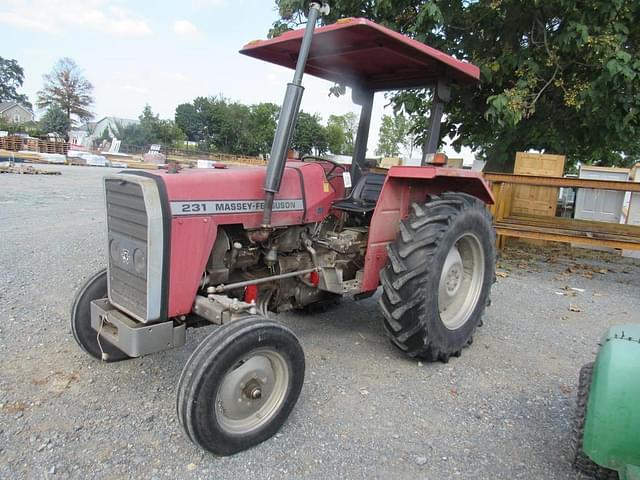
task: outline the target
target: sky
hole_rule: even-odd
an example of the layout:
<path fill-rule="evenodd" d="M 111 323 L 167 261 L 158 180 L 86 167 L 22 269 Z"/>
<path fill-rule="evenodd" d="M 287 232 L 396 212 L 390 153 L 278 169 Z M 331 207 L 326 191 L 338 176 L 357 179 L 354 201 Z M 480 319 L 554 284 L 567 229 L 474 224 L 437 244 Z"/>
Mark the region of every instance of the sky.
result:
<path fill-rule="evenodd" d="M 106 116 L 137 118 L 147 103 L 163 118 L 173 119 L 176 105 L 189 102 L 199 96 L 221 95 L 248 104 L 263 102 L 281 103 L 287 82 L 291 80 L 293 71 L 241 55 L 237 51 L 251 40 L 266 38 L 269 28 L 278 17 L 274 0 L 192 0 L 172 1 L 134 0 L 0 0 L 0 30 L 3 39 L 0 56 L 17 60 L 24 70 L 25 80 L 22 90 L 33 104 L 43 83 L 42 78 L 59 58 L 69 57 L 75 60 L 94 87 L 94 111 L 96 120 Z M 311 113 L 319 113 L 325 122 L 330 114 L 358 113 L 359 108 L 351 103 L 350 94 L 338 98 L 327 96 L 332 83 L 306 75 L 303 81 L 305 88 L 301 109 Z M 380 121 L 386 102 L 382 94 L 376 94 L 368 153 L 374 154 Z"/>

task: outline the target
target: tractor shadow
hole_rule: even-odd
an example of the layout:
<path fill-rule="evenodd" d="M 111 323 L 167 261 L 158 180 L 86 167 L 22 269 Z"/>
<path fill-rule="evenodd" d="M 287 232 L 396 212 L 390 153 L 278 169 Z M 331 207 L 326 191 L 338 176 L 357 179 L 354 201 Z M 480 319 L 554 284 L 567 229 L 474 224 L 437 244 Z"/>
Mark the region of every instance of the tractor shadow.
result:
<path fill-rule="evenodd" d="M 350 298 L 344 298 L 339 302 L 319 311 L 291 311 L 273 315 L 271 318 L 287 325 L 298 335 L 306 350 L 312 351 L 316 349 L 331 352 L 332 356 L 339 355 L 341 351 L 358 349 L 364 353 L 376 356 L 384 356 L 410 363 L 414 362 L 391 343 L 383 325 L 383 316 L 378 306 L 380 292 L 376 292 L 373 296 L 357 301 Z"/>

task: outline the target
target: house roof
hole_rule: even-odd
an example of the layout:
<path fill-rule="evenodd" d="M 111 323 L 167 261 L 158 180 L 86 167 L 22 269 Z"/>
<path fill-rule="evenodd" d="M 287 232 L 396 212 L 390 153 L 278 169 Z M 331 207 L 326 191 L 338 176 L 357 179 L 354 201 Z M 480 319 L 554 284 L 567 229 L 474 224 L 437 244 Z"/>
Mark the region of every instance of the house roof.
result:
<path fill-rule="evenodd" d="M 17 106 L 28 112 L 29 114 L 33 115 L 33 113 L 29 108 L 18 102 L 14 101 L 10 101 L 8 102 L 0 102 L 0 113 L 1 113 L 15 106 Z"/>
<path fill-rule="evenodd" d="M 378 91 L 429 86 L 441 79 L 446 78 L 462 83 L 472 84 L 478 82 L 480 74 L 478 67 L 470 63 L 461 61 L 438 50 L 364 18 L 347 18 L 330 25 L 316 28 L 305 70 L 308 74 L 349 86 L 360 86 Z M 272 39 L 251 42 L 239 50 L 242 54 L 291 68 L 295 67 L 302 40 L 304 28 L 286 32 Z"/>
<path fill-rule="evenodd" d="M 140 120 L 134 119 L 128 119 L 119 117 L 111 116 L 104 116 L 100 120 L 87 122 L 79 127 L 79 129 L 82 129 L 92 133 L 94 132 L 97 125 L 105 121 L 117 123 L 125 127 L 132 124 L 138 124 Z"/>
<path fill-rule="evenodd" d="M 95 123 L 97 124 L 103 122 L 104 120 L 108 120 L 120 123 L 124 125 L 135 124 L 139 123 L 139 120 L 135 119 L 129 119 L 120 117 L 110 116 L 105 116 Z"/>

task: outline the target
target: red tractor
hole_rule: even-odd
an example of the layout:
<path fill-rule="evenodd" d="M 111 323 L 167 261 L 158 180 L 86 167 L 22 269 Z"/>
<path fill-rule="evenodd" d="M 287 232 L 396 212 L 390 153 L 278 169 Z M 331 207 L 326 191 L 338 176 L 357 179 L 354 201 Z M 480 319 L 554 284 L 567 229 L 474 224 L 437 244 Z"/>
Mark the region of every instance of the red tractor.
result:
<path fill-rule="evenodd" d="M 186 329 L 214 324 L 218 326 L 194 351 L 183 370 L 177 390 L 177 413 L 189 438 L 203 449 L 222 455 L 234 453 L 266 440 L 279 429 L 295 405 L 303 385 L 305 362 L 300 342 L 288 327 L 268 318 L 268 314 L 335 301 L 345 295 L 357 300 L 373 295 L 382 283 L 380 307 L 391 342 L 411 357 L 444 362 L 470 344 L 488 301 L 495 270 L 494 232 L 486 204 L 493 201 L 489 188 L 477 173 L 434 165 L 442 114 L 452 83 L 477 83 L 479 69 L 365 19 L 346 19 L 315 29 L 317 18 L 326 6 L 311 4 L 306 28 L 246 45 L 240 53 L 295 69 L 293 80 L 287 86 L 268 167 L 229 166 L 225 168 L 170 171 L 126 171 L 105 178 L 108 246 L 108 268 L 97 273 L 77 293 L 71 311 L 72 330 L 79 345 L 91 356 L 110 363 L 184 345 Z M 320 158 L 286 159 L 303 91 L 303 72 L 350 87 L 361 112 L 352 164 L 347 166 Z M 365 158 L 374 92 L 429 87 L 434 93 L 423 155 L 423 166 L 395 166 L 386 172 L 367 168 Z"/>

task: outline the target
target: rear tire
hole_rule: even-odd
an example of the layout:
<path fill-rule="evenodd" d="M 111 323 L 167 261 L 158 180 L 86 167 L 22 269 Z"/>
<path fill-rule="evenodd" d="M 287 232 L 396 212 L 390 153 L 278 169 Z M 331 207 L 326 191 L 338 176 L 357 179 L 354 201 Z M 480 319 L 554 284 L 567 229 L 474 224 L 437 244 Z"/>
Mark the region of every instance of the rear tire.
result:
<path fill-rule="evenodd" d="M 584 430 L 586 419 L 588 402 L 593 373 L 594 363 L 592 362 L 583 366 L 580 370 L 575 414 L 574 421 L 572 442 L 573 452 L 573 465 L 576 469 L 585 474 L 599 480 L 618 480 L 618 472 L 601 466 L 592 461 L 583 451 L 583 446 Z"/>
<path fill-rule="evenodd" d="M 71 320 L 71 328 L 75 339 L 79 346 L 87 353 L 94 358 L 108 362 L 113 362 L 120 361 L 131 358 L 123 352 L 102 337 L 99 344 L 97 338 L 98 332 L 91 327 L 91 317 L 90 306 L 92 300 L 107 298 L 107 272 L 104 268 L 92 276 L 77 292 L 72 303 L 70 316 Z"/>
<path fill-rule="evenodd" d="M 177 411 L 180 422 L 191 441 L 205 450 L 218 455 L 230 455 L 259 444 L 274 435 L 281 427 L 295 406 L 303 384 L 305 367 L 304 353 L 296 336 L 284 325 L 256 316 L 234 321 L 215 330 L 196 348 L 184 367 L 177 389 Z"/>
<path fill-rule="evenodd" d="M 448 361 L 451 356 L 459 356 L 463 348 L 472 342 L 473 331 L 481 324 L 482 315 L 487 304 L 495 273 L 495 235 L 490 215 L 484 203 L 472 196 L 462 193 L 443 193 L 421 206 L 414 203 L 409 217 L 401 222 L 398 238 L 388 246 L 388 261 L 380 276 L 383 290 L 379 303 L 385 319 L 384 325 L 394 344 L 408 355 L 430 361 Z"/>

